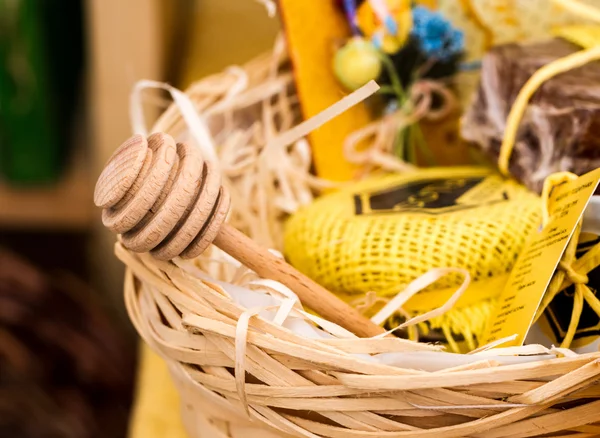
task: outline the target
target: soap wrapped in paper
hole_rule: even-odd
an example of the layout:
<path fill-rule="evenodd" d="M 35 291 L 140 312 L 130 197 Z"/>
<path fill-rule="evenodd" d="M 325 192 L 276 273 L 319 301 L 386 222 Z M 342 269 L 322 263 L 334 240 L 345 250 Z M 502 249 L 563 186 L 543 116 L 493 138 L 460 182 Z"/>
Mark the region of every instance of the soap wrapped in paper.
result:
<path fill-rule="evenodd" d="M 545 178 L 553 172 L 568 171 L 581 175 L 600 166 L 600 70 L 600 63 L 594 62 L 558 75 L 544 82 L 530 100 L 519 127 L 514 148 L 509 163 L 509 173 L 533 191 L 540 192 Z M 462 136 L 481 150 L 492 160 L 497 161 L 509 112 L 521 88 L 537 70 L 548 63 L 580 50 L 578 46 L 561 39 L 553 39 L 548 41 L 525 44 L 508 44 L 496 47 L 484 57 L 479 87 L 468 110 L 464 114 L 461 130 Z"/>

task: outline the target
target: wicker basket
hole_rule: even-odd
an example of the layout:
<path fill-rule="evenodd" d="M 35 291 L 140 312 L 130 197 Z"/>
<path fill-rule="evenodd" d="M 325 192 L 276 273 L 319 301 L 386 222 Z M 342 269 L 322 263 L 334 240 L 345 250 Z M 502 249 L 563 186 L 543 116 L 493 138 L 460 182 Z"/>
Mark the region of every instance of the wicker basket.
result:
<path fill-rule="evenodd" d="M 239 268 L 211 262 L 216 250 L 201 260 L 161 262 L 146 254 L 135 254 L 117 243 L 116 254 L 126 265 L 125 298 L 129 315 L 141 337 L 166 361 L 182 398 L 182 415 L 186 429 L 192 438 L 207 437 L 453 437 L 600 436 L 600 388 L 595 384 L 600 378 L 600 353 L 580 355 L 563 351 L 558 358 L 533 359 L 515 364 L 501 364 L 485 357 L 461 366 L 430 372 L 375 363 L 359 356 L 400 351 L 428 353 L 439 348 L 394 338 L 312 340 L 254 315 L 232 301 L 217 283 L 205 279 L 201 271 L 221 281 L 230 281 Z M 299 120 L 299 110 L 295 101 L 291 75 L 285 72 L 285 57 L 271 54 L 251 62 L 244 69 L 229 70 L 194 84 L 186 94 L 206 117 L 213 136 L 235 147 L 231 138 L 241 134 L 258 137 L 286 129 Z M 241 171 L 242 156 L 252 156 L 248 152 L 231 155 L 223 169 L 224 183 L 230 186 L 233 202 L 230 222 L 263 244 L 281 248 L 281 224 L 290 206 L 271 202 L 258 209 L 248 205 L 243 193 L 271 200 L 269 189 L 278 176 L 264 171 L 259 158 L 252 170 L 260 177 L 254 185 L 242 180 L 253 171 Z M 167 110 L 153 128 L 182 138 L 186 126 L 174 105 Z M 308 169 L 309 163 L 291 150 L 286 155 L 289 166 Z M 242 82 L 244 91 L 234 97 L 226 91 Z M 319 183 L 309 176 L 295 177 L 309 187 Z M 284 113 L 274 117 L 273 111 L 285 102 Z"/>

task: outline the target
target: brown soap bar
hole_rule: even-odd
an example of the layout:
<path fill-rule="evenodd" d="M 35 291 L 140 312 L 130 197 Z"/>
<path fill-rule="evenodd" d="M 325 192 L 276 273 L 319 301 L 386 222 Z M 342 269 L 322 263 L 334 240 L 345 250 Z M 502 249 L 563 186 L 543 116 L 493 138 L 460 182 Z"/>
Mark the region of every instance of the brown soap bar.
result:
<path fill-rule="evenodd" d="M 554 77 L 543 84 L 532 97 L 520 125 L 514 149 L 510 159 L 509 170 L 514 177 L 533 191 L 541 192 L 544 180 L 549 174 L 559 171 L 568 171 L 581 175 L 600 166 L 600 63 L 594 62 Z M 530 44 L 509 44 L 495 47 L 484 57 L 480 83 L 471 105 L 464 114 L 461 129 L 463 138 L 480 149 L 490 158 L 497 161 L 507 118 L 512 105 L 522 86 L 542 66 L 554 60 L 580 50 L 580 48 L 562 39 L 553 39 L 548 41 Z"/>

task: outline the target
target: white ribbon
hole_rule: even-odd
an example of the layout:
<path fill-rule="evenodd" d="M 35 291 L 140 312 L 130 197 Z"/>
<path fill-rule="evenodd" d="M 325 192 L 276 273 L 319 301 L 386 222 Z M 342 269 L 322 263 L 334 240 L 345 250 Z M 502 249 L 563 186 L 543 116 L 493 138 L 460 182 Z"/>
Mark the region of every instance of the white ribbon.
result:
<path fill-rule="evenodd" d="M 466 290 L 470 282 L 471 276 L 467 270 L 459 268 L 435 268 L 430 270 L 409 284 L 404 290 L 399 293 L 391 300 L 375 315 L 370 319 L 376 324 L 380 325 L 405 304 L 411 298 L 416 294 L 446 275 L 453 273 L 461 273 L 465 279 L 461 285 L 444 305 L 440 307 L 413 318 L 390 331 L 392 331 L 422 322 L 440 315 L 450 310 Z"/>
<path fill-rule="evenodd" d="M 141 94 L 143 90 L 152 88 L 167 90 L 171 95 L 189 129 L 189 131 L 200 149 L 204 158 L 216 164 L 218 163 L 216 151 L 211 135 L 204 118 L 199 115 L 190 99 L 182 92 L 174 87 L 162 82 L 149 80 L 140 80 L 135 85 L 130 96 L 130 118 L 133 130 L 135 134 L 148 135 L 148 131 L 143 110 L 143 104 Z"/>

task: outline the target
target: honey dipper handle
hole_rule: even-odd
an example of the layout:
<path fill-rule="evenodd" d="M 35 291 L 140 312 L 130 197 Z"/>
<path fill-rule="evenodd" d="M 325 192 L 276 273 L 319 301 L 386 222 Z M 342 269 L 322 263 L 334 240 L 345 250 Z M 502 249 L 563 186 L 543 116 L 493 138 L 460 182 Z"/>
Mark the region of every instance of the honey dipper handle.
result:
<path fill-rule="evenodd" d="M 262 277 L 275 280 L 285 285 L 295 292 L 303 304 L 316 312 L 321 316 L 361 337 L 370 337 L 383 333 L 384 329 L 371 321 L 356 310 L 324 288 L 298 271 L 294 268 L 262 247 L 242 233 L 225 223 L 212 243 L 254 271 Z"/>

